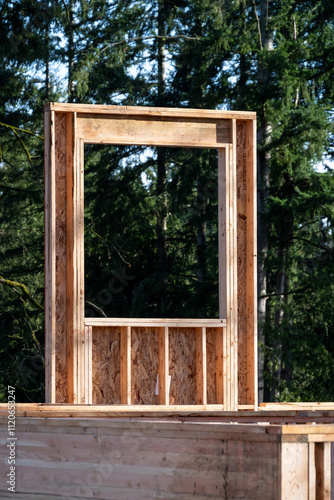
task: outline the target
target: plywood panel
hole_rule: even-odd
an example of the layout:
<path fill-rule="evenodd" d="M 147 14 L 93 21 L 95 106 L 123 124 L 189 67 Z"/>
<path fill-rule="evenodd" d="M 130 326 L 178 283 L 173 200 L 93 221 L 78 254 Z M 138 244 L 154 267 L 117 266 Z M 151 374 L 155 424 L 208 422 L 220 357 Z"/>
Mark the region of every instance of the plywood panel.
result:
<path fill-rule="evenodd" d="M 88 142 L 101 142 L 117 144 L 141 144 L 148 145 L 157 144 L 163 146 L 216 147 L 220 147 L 225 144 L 231 142 L 230 127 L 230 120 L 215 120 L 202 118 L 192 119 L 175 118 L 161 117 L 153 119 L 149 117 L 134 117 L 109 115 L 89 114 L 78 114 L 78 135 L 83 138 Z"/>
<path fill-rule="evenodd" d="M 171 376 L 170 397 L 170 404 L 184 404 L 189 405 L 196 404 L 196 343 L 195 328 L 181 329 L 183 328 L 169 328 L 169 340 L 170 344 L 169 349 L 169 372 Z"/>
<path fill-rule="evenodd" d="M 158 399 L 155 393 L 157 379 L 159 359 L 159 333 L 158 328 L 153 329 L 145 327 L 132 328 L 131 357 L 131 404 L 157 404 Z"/>
<path fill-rule="evenodd" d="M 120 404 L 120 331 L 115 327 L 94 327 L 92 335 L 92 400 L 93 404 Z"/>

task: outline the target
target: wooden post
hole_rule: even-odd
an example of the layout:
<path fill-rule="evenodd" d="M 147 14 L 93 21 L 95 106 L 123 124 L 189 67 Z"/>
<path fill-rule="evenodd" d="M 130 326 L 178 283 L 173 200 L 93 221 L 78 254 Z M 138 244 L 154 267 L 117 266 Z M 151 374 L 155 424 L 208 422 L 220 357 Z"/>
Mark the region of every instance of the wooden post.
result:
<path fill-rule="evenodd" d="M 226 350 L 226 327 L 222 328 L 216 328 L 216 338 L 215 342 L 216 352 L 216 404 L 224 404 L 224 399 L 226 390 L 225 386 L 226 364 L 226 358 L 225 354 Z"/>
<path fill-rule="evenodd" d="M 84 376 L 85 382 L 84 387 L 85 391 L 84 394 L 85 404 L 92 404 L 92 326 L 85 326 L 85 341 L 84 346 L 85 350 L 84 359 Z"/>
<path fill-rule="evenodd" d="M 238 392 L 237 381 L 237 311 L 236 248 L 236 240 L 237 236 L 236 225 L 236 183 L 235 152 L 232 146 L 219 150 L 218 157 L 218 192 L 219 220 L 219 234 L 218 238 L 219 250 L 219 314 L 221 318 L 226 318 L 227 323 L 226 330 L 226 349 L 224 353 L 224 409 L 229 411 L 237 409 L 237 396 Z"/>
<path fill-rule="evenodd" d="M 131 405 L 131 327 L 126 326 L 121 328 L 120 351 L 120 368 L 121 390 L 121 404 Z"/>
<path fill-rule="evenodd" d="M 246 404 L 254 404 L 256 409 L 258 406 L 258 345 L 257 322 L 257 203 L 256 199 L 257 191 L 257 176 L 256 133 L 256 120 L 246 121 L 246 159 L 247 167 L 246 171 L 247 193 L 247 249 L 246 256 L 247 266 L 246 285 L 247 307 L 247 379 Z"/>
<path fill-rule="evenodd" d="M 159 335 L 159 366 L 158 370 L 159 380 L 159 403 L 162 405 L 169 405 L 169 331 L 168 327 L 158 327 Z"/>
<path fill-rule="evenodd" d="M 44 153 L 45 175 L 45 399 L 47 403 L 56 403 L 55 387 L 56 371 L 56 349 L 55 345 L 56 337 L 55 307 L 56 291 L 56 248 L 55 223 L 56 215 L 55 192 L 55 130 L 53 125 L 55 112 L 48 109 L 45 111 L 44 126 Z"/>

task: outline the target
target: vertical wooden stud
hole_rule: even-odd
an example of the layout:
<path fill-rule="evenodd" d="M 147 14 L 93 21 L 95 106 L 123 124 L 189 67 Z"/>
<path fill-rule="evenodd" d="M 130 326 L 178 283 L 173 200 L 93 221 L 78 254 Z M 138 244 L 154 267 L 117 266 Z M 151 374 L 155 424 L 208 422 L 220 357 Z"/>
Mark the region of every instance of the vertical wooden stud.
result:
<path fill-rule="evenodd" d="M 73 113 L 67 113 L 66 118 L 66 214 L 67 218 L 66 231 L 66 238 L 67 242 L 66 249 L 67 268 L 66 277 L 66 340 L 67 350 L 66 354 L 67 358 L 67 394 L 69 403 L 77 402 L 77 390 L 76 385 L 77 349 L 75 341 L 76 322 L 75 318 L 76 298 L 76 291 L 74 271 L 76 268 L 74 249 L 75 243 L 75 226 L 74 221 L 76 205 L 75 200 L 74 183 L 74 160 L 73 149 L 74 145 L 73 126 Z"/>
<path fill-rule="evenodd" d="M 314 453 L 315 475 L 315 484 L 316 488 L 315 495 L 315 500 L 331 500 L 331 468 L 330 451 L 331 443 L 317 442 L 314 445 Z"/>
<path fill-rule="evenodd" d="M 225 319 L 227 324 L 223 346 L 220 340 L 218 346 L 223 357 L 223 381 L 224 387 L 223 392 L 224 410 L 230 410 L 230 387 L 231 383 L 230 374 L 230 333 L 231 329 L 230 312 L 230 270 L 229 266 L 230 254 L 230 249 L 229 240 L 230 236 L 229 213 L 230 178 L 228 169 L 229 161 L 229 148 L 218 149 L 218 225 L 219 229 L 218 236 L 219 262 L 219 317 Z"/>
<path fill-rule="evenodd" d="M 159 403 L 162 405 L 169 405 L 169 327 L 159 327 L 159 369 Z"/>
<path fill-rule="evenodd" d="M 258 405 L 258 357 L 257 324 L 257 205 L 256 200 L 257 190 L 256 167 L 257 169 L 256 148 L 256 120 L 246 121 L 246 162 L 247 204 L 247 253 L 246 257 L 247 265 L 246 287 L 247 307 L 247 380 L 246 404 L 255 404 L 256 409 Z"/>
<path fill-rule="evenodd" d="M 215 343 L 216 349 L 216 404 L 224 404 L 225 388 L 226 360 L 226 356 L 224 354 L 226 351 L 226 328 L 216 328 L 216 339 Z"/>
<path fill-rule="evenodd" d="M 78 402 L 83 403 L 85 399 L 85 395 L 86 389 L 84 384 L 85 378 L 84 373 L 85 363 L 84 365 L 85 353 L 84 320 L 84 141 L 78 138 L 76 161 L 77 165 L 76 172 L 76 198 L 77 208 L 76 213 L 77 217 L 75 226 L 76 228 L 76 243 L 75 247 L 77 264 L 76 280 L 77 294 L 77 316 L 76 320 L 77 332 L 78 367 L 77 371 L 78 381 L 77 379 Z M 77 120 L 75 115 L 74 120 Z"/>
<path fill-rule="evenodd" d="M 232 140 L 229 166 L 230 174 L 230 226 L 231 230 L 230 245 L 230 264 L 231 270 L 230 274 L 231 284 L 231 405 L 230 407 L 232 411 L 236 411 L 238 407 L 238 291 L 237 268 L 237 190 L 236 167 L 236 145 L 237 141 L 236 132 L 236 119 L 232 119 Z"/>
<path fill-rule="evenodd" d="M 315 457 L 315 444 L 314 442 L 310 442 L 308 446 L 309 446 L 309 459 L 308 486 L 308 500 L 316 500 L 316 478 Z"/>
<path fill-rule="evenodd" d="M 226 348 L 223 353 L 225 370 L 224 385 L 224 409 L 229 410 L 237 410 L 237 396 L 238 392 L 237 381 L 238 374 L 237 367 L 237 284 L 236 273 L 237 269 L 236 238 L 236 174 L 235 161 L 236 155 L 234 146 L 232 145 L 218 151 L 218 177 L 219 235 L 218 239 L 219 251 L 219 314 L 221 318 L 226 318 Z M 235 134 L 236 122 L 232 120 L 232 138 Z"/>
<path fill-rule="evenodd" d="M 54 126 L 55 112 L 45 109 L 44 134 L 44 142 L 45 194 L 45 399 L 46 403 L 56 403 L 55 381 L 56 377 L 56 350 L 55 346 L 56 334 L 55 301 L 56 296 L 55 267 L 56 260 L 55 237 L 55 133 Z"/>
<path fill-rule="evenodd" d="M 131 327 L 121 327 L 120 350 L 120 373 L 121 395 L 121 404 L 131 405 Z"/>
<path fill-rule="evenodd" d="M 196 400 L 197 404 L 206 405 L 207 403 L 207 377 L 206 354 L 206 327 L 196 328 Z"/>
<path fill-rule="evenodd" d="M 85 329 L 85 367 L 84 365 L 85 391 L 84 396 L 86 404 L 92 404 L 92 326 L 86 326 Z"/>

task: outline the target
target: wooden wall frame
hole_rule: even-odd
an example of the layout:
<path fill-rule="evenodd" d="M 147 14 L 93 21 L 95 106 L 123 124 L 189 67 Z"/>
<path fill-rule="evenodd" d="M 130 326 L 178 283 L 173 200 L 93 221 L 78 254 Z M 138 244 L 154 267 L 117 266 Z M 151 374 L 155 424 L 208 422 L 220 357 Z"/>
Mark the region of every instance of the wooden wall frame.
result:
<path fill-rule="evenodd" d="M 92 403 L 92 332 L 102 324 L 100 319 L 84 318 L 84 143 L 203 148 L 218 149 L 219 263 L 219 320 L 131 320 L 109 318 L 102 321 L 103 325 L 120 328 L 121 384 L 122 404 L 131 404 L 131 328 L 146 323 L 148 328 L 157 328 L 159 332 L 159 375 L 160 404 L 168 405 L 168 328 L 196 328 L 196 374 L 197 408 L 210 408 L 206 403 L 206 328 L 216 328 L 216 407 L 225 410 L 236 410 L 241 407 L 257 408 L 256 219 L 256 114 L 252 112 L 235 112 L 225 111 L 48 103 L 45 107 L 45 327 L 46 403 Z"/>

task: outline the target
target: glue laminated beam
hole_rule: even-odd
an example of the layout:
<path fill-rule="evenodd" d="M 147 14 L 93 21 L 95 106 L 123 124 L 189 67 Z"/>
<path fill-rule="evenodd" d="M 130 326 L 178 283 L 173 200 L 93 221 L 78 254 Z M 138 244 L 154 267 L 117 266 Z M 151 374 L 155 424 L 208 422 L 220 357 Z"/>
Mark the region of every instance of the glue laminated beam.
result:
<path fill-rule="evenodd" d="M 120 380 L 121 400 L 121 404 L 131 405 L 131 327 L 121 327 L 120 346 Z"/>
<path fill-rule="evenodd" d="M 206 327 L 196 328 L 196 404 L 205 405 L 207 404 L 207 379 L 206 346 Z"/>
<path fill-rule="evenodd" d="M 164 405 L 169 405 L 169 327 L 158 327 L 159 335 L 159 368 L 158 366 L 159 374 L 159 404 Z"/>

